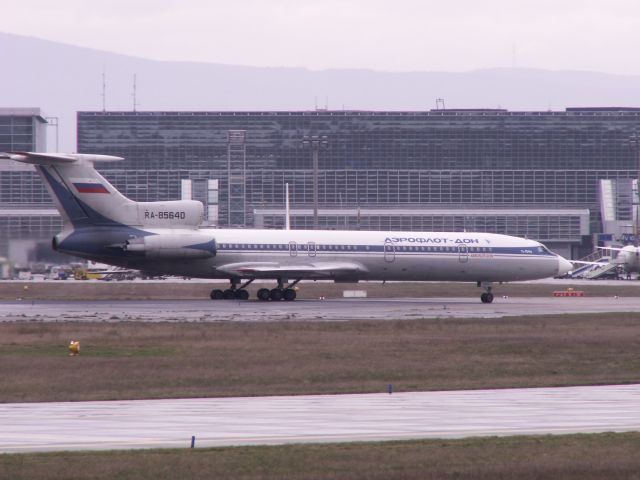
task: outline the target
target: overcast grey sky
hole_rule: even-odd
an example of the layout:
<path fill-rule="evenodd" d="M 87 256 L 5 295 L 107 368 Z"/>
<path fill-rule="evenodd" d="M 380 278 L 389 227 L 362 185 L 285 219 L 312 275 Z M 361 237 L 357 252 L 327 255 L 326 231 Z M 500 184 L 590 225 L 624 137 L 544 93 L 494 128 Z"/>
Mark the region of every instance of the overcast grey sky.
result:
<path fill-rule="evenodd" d="M 339 68 L 366 68 L 391 71 L 462 71 L 483 68 L 518 66 L 562 70 L 585 70 L 623 74 L 640 74 L 638 47 L 640 43 L 640 0 L 256 0 L 2 0 L 0 29 L 5 32 L 26 35 L 109 51 L 160 60 L 183 60 L 255 66 L 295 66 L 316 69 Z"/>

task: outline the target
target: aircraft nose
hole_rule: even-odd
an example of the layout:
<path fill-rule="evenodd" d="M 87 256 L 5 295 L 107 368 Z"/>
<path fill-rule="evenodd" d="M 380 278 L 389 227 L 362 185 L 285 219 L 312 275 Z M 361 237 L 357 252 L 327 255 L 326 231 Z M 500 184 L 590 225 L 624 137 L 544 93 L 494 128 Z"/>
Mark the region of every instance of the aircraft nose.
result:
<path fill-rule="evenodd" d="M 574 269 L 573 264 L 564 258 L 558 255 L 558 267 L 557 276 L 562 276 L 566 274 Z"/>

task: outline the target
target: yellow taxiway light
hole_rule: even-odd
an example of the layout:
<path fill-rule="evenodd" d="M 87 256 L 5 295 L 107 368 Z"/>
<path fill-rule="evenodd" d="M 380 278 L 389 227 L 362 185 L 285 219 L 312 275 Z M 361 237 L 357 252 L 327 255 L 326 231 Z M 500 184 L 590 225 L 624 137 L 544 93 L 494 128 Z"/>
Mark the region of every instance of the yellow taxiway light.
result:
<path fill-rule="evenodd" d="M 75 356 L 80 354 L 80 343 L 79 341 L 75 341 L 71 340 L 69 346 L 70 356 Z"/>

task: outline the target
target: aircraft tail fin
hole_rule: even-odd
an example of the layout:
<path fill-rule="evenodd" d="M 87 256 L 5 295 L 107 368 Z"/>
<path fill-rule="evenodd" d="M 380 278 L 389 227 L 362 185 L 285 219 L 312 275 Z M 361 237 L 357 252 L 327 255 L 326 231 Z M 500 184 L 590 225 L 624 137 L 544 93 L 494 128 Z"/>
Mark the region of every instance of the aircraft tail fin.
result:
<path fill-rule="evenodd" d="M 76 228 L 86 226 L 115 225 L 171 227 L 198 226 L 203 220 L 203 206 L 200 202 L 188 200 L 161 202 L 134 202 L 123 195 L 101 175 L 94 169 L 93 162 L 115 161 L 124 160 L 120 157 L 101 155 L 19 152 L 18 152 L 8 152 L 0 157 L 24 163 L 33 164 L 43 180 L 67 227 Z"/>

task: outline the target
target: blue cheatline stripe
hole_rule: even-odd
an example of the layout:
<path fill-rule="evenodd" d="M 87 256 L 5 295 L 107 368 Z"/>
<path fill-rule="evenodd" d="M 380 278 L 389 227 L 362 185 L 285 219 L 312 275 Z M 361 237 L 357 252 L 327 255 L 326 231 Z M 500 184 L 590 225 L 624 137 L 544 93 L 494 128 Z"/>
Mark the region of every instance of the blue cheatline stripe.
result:
<path fill-rule="evenodd" d="M 461 251 L 456 247 L 405 247 L 399 246 L 392 250 L 380 245 L 316 245 L 315 249 L 311 249 L 312 253 L 346 254 L 353 253 L 368 253 L 385 252 L 391 254 L 402 255 L 406 254 L 413 255 L 431 255 L 435 254 L 464 255 L 472 256 L 479 255 L 505 255 L 539 257 L 553 257 L 557 255 L 544 251 L 538 251 L 538 247 L 529 248 L 511 247 L 474 247 Z M 296 249 L 291 249 L 289 244 L 258 244 L 222 243 L 217 246 L 218 250 L 233 252 L 234 251 L 244 252 L 248 251 L 257 252 L 287 252 L 292 251 L 304 253 L 309 253 L 306 244 L 297 244 Z M 471 248 L 485 248 L 485 250 L 471 250 Z M 351 248 L 338 248 L 347 246 Z"/>

